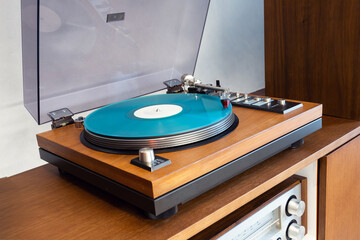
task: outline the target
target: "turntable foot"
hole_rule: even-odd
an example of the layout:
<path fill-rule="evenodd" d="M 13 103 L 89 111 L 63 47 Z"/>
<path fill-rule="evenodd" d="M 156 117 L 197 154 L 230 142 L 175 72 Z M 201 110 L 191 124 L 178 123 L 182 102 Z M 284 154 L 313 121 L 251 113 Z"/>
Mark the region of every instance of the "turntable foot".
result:
<path fill-rule="evenodd" d="M 69 175 L 69 173 L 60 168 L 58 168 L 58 171 L 61 177 L 65 177 Z"/>
<path fill-rule="evenodd" d="M 158 215 L 154 215 L 154 214 L 148 212 L 144 212 L 146 217 L 152 219 L 165 219 L 170 217 L 176 214 L 178 210 L 178 207 L 176 206 Z"/>
<path fill-rule="evenodd" d="M 299 147 L 304 144 L 304 139 L 303 138 L 297 141 L 292 144 L 291 144 L 290 148 L 294 149 Z"/>

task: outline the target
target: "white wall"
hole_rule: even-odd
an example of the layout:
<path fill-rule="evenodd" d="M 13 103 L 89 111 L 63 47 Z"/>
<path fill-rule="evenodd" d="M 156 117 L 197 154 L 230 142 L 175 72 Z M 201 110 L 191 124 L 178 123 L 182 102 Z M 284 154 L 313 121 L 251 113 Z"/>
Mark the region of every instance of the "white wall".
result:
<path fill-rule="evenodd" d="M 214 82 L 216 78 L 222 80 L 222 86 L 245 92 L 250 92 L 264 87 L 263 36 L 263 2 L 259 0 L 212 0 L 195 75 L 205 82 Z M 10 176 L 46 163 L 40 159 L 35 134 L 51 129 L 49 124 L 38 126 L 23 106 L 22 99 L 21 35 L 20 16 L 20 0 L 0 0 L 0 177 Z M 243 41 L 244 37 L 252 37 L 252 41 Z"/>
<path fill-rule="evenodd" d="M 49 129 L 49 125 L 38 126 L 23 106 L 22 97 L 22 76 L 21 53 L 21 39 L 20 16 L 20 0 L 13 1 L 0 0 L 0 177 L 8 176 L 45 164 L 39 157 L 35 134 Z"/>
<path fill-rule="evenodd" d="M 221 85 L 234 91 L 249 93 L 261 89 L 265 87 L 265 71 L 264 48 L 264 5 L 263 0 L 212 0 L 209 11 L 195 73 L 195 76 L 204 82 L 214 83 L 217 79 L 221 80 Z"/>

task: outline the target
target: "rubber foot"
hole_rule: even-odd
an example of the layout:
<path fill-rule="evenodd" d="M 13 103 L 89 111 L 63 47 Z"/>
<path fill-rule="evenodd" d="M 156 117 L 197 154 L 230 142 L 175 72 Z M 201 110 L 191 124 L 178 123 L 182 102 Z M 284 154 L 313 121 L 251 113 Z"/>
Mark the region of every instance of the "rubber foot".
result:
<path fill-rule="evenodd" d="M 304 139 L 303 138 L 297 141 L 290 145 L 292 146 L 290 148 L 294 149 L 299 147 L 300 146 L 304 144 Z"/>
<path fill-rule="evenodd" d="M 147 218 L 154 219 L 165 219 L 170 217 L 176 214 L 178 210 L 178 207 L 176 206 L 158 215 L 154 215 L 154 214 L 148 212 L 144 212 L 144 213 Z"/>

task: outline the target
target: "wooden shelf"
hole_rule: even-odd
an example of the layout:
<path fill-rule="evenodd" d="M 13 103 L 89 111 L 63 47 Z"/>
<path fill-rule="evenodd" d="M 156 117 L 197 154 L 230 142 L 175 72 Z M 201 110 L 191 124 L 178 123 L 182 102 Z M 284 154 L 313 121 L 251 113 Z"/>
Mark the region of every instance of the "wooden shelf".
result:
<path fill-rule="evenodd" d="M 137 209 L 71 176 L 61 178 L 55 167 L 48 165 L 43 166 L 9 178 L 0 179 L 0 239 L 75 239 L 105 239 L 148 239 L 150 235 L 152 239 L 185 239 L 191 237 L 257 197 L 288 178 L 304 167 L 324 156 L 353 138 L 360 134 L 360 122 L 329 117 L 323 117 L 323 128 L 305 139 L 305 144 L 296 149 L 289 149 L 273 157 L 232 179 L 188 202 L 179 206 L 179 212 L 171 218 L 163 220 L 153 220 L 145 219 Z"/>

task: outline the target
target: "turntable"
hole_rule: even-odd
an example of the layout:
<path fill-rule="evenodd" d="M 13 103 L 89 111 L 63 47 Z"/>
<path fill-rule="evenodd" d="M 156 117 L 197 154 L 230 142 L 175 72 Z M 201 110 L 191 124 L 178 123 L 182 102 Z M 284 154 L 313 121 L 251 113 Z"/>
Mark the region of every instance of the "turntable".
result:
<path fill-rule="evenodd" d="M 193 73 L 205 22 L 209 1 L 195 1 L 157 0 L 150 3 L 134 1 L 103 1 L 97 5 L 92 1 L 79 1 L 74 5 L 69 1 L 50 1 L 38 2 L 22 1 L 22 8 L 24 92 L 24 104 L 39 124 L 53 120 L 53 129 L 37 135 L 41 158 L 58 167 L 61 173 L 69 173 L 112 194 L 140 208 L 151 218 L 164 218 L 175 214 L 178 206 L 258 164 L 279 152 L 302 144 L 304 137 L 321 128 L 322 106 L 318 104 L 242 94 L 207 84 L 187 75 L 180 77 L 185 73 Z M 103 106 L 85 118 L 72 119 L 72 114 Z M 163 88 L 163 80 L 167 85 L 169 94 L 141 96 Z M 59 51 L 59 46 L 53 40 L 57 35 L 69 51 Z M 83 38 L 78 37 L 88 33 L 89 43 L 82 45 Z M 40 50 L 32 51 L 39 44 Z M 36 21 L 25 21 L 33 17 Z"/>

